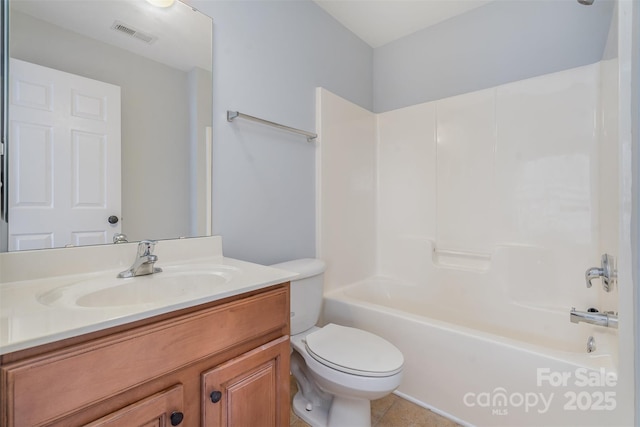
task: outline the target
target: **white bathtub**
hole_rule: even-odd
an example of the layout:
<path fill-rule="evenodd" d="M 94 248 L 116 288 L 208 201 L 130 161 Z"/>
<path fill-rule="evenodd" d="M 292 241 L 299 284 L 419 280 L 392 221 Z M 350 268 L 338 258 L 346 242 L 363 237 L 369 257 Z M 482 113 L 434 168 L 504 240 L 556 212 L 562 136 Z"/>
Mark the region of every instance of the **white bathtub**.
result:
<path fill-rule="evenodd" d="M 468 289 L 451 285 L 436 293 L 420 286 L 409 286 L 384 278 L 372 278 L 325 294 L 324 321 L 356 327 L 376 333 L 396 345 L 405 355 L 404 378 L 397 394 L 464 424 L 484 426 L 606 426 L 623 425 L 617 410 L 617 371 L 616 366 L 617 330 L 569 322 L 569 310 L 539 308 L 485 298 Z M 597 349 L 591 353 L 586 352 L 588 336 L 594 336 Z"/>

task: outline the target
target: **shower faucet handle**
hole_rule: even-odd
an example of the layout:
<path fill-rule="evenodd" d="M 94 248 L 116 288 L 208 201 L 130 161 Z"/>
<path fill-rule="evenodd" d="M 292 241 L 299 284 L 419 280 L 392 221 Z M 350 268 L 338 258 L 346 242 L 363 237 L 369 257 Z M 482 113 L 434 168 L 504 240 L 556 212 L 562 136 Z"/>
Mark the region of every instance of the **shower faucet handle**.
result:
<path fill-rule="evenodd" d="M 613 255 L 603 254 L 601 258 L 601 268 L 596 267 L 587 269 L 585 273 L 586 286 L 591 289 L 592 285 L 592 279 L 601 278 L 603 287 L 606 292 L 610 292 L 615 285 L 617 278 L 617 272 L 615 268 Z"/>

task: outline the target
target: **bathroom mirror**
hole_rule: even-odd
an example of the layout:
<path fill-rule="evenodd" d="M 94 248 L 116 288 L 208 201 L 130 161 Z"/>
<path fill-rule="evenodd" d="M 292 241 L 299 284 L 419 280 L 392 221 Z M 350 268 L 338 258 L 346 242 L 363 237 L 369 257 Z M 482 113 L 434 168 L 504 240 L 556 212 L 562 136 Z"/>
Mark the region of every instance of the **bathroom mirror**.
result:
<path fill-rule="evenodd" d="M 106 243 L 112 243 L 115 234 L 124 233 L 129 241 L 199 236 L 210 234 L 210 129 L 212 118 L 212 20 L 179 0 L 168 7 L 157 7 L 145 0 L 9 0 L 9 113 L 7 130 L 8 186 L 8 230 L 6 234 L 8 251 Z M 71 210 L 57 210 L 61 196 Z"/>

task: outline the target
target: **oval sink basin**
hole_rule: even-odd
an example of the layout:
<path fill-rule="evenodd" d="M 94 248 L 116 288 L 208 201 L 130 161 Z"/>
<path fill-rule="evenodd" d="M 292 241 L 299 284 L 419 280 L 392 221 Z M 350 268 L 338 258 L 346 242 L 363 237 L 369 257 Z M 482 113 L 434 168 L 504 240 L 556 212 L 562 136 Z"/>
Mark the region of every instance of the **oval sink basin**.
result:
<path fill-rule="evenodd" d="M 103 277 L 90 279 L 77 282 L 54 289 L 42 294 L 37 297 L 39 302 L 48 306 L 63 307 L 104 308 L 130 306 L 148 306 L 155 305 L 160 302 L 175 303 L 206 296 L 214 293 L 231 280 L 237 269 L 226 266 L 202 267 L 182 266 L 180 267 L 166 267 L 163 272 L 130 278 Z"/>

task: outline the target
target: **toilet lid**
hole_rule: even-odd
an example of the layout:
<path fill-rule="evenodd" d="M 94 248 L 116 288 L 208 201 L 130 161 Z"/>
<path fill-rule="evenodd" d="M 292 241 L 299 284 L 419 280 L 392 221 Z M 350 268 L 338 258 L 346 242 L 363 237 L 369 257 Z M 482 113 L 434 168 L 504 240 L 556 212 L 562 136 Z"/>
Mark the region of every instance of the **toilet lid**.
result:
<path fill-rule="evenodd" d="M 358 329 L 333 324 L 329 324 L 324 327 L 306 336 L 306 347 L 310 355 L 319 362 L 340 371 L 361 376 L 392 376 L 401 370 L 404 360 L 402 353 L 393 345 L 377 335 Z"/>

